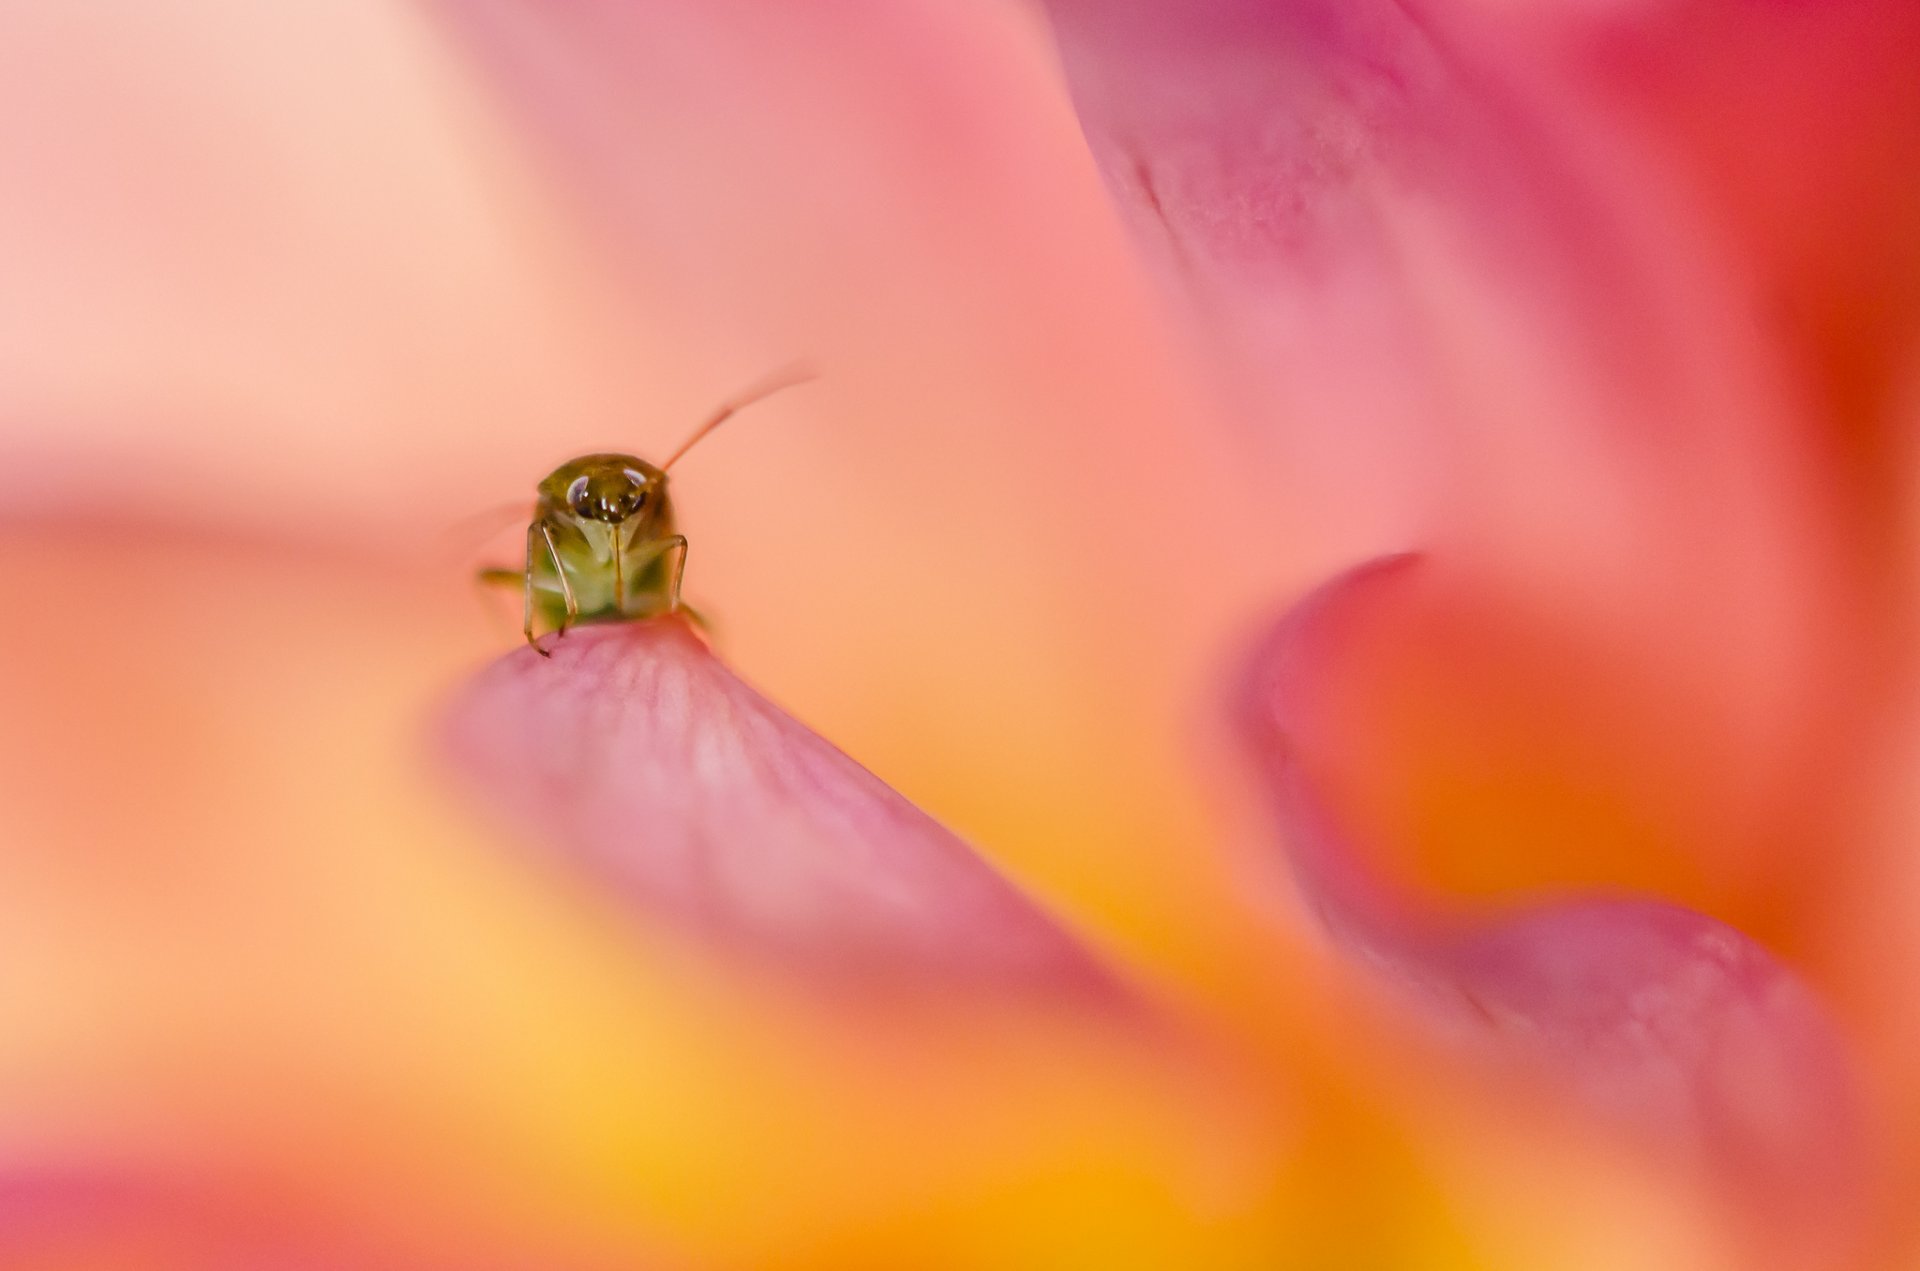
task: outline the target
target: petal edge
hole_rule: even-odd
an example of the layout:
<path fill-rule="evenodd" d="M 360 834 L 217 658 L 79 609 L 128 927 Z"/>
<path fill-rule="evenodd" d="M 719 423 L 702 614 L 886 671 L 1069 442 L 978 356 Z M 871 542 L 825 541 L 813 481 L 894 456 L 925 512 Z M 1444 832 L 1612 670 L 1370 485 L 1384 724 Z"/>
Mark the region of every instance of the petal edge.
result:
<path fill-rule="evenodd" d="M 582 628 L 553 643 L 551 659 L 524 648 L 495 662 L 463 689 L 449 719 L 448 739 L 456 765 L 494 801 L 568 858 L 609 882 L 636 908 L 720 943 L 855 980 L 928 976 L 1034 990 L 1086 992 L 1112 983 L 1090 953 L 955 835 L 740 680 L 678 619 Z"/>

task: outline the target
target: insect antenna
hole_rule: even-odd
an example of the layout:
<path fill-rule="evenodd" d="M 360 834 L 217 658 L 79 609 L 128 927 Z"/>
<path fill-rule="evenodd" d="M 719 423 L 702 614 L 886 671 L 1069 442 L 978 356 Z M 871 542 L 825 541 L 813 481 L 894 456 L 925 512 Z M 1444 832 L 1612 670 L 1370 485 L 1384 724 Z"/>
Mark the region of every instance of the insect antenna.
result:
<path fill-rule="evenodd" d="M 669 469 L 698 442 L 738 411 L 784 389 L 813 380 L 817 377 L 815 372 L 806 364 L 795 364 L 774 372 L 722 405 L 693 432 L 660 466 L 663 472 Z"/>

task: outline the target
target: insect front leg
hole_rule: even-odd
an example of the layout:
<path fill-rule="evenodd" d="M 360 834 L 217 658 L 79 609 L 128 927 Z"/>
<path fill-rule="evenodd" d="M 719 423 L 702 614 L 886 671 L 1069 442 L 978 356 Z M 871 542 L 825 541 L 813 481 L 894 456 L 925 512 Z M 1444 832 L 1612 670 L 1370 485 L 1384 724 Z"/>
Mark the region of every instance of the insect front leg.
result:
<path fill-rule="evenodd" d="M 577 624 L 579 617 L 579 604 L 549 527 L 543 522 L 536 522 L 534 527 L 544 542 L 562 591 L 565 607 L 565 617 L 556 635 L 563 636 L 570 627 Z"/>
<path fill-rule="evenodd" d="M 528 644 L 543 657 L 551 654 L 539 645 L 534 631 L 535 617 L 535 561 L 536 531 L 539 527 L 536 522 L 529 524 L 527 534 L 527 560 L 522 572 L 523 592 L 523 633 Z"/>
<path fill-rule="evenodd" d="M 527 558 L 523 576 L 523 634 L 528 644 L 543 657 L 551 657 L 550 651 L 539 644 L 535 631 L 537 609 L 536 592 L 537 552 L 544 547 L 561 589 L 566 607 L 566 616 L 556 632 L 557 639 L 579 618 L 577 601 L 549 528 L 544 522 L 537 520 L 529 524 L 527 532 Z"/>
<path fill-rule="evenodd" d="M 643 611 L 632 616 L 644 617 L 676 611 L 682 607 L 679 598 L 681 583 L 684 574 L 687 540 L 682 534 L 672 534 L 637 544 L 632 548 L 633 558 L 627 565 L 628 577 L 648 579 L 646 590 L 651 603 Z M 654 563 L 664 561 L 665 587 L 651 580 Z M 627 613 L 623 605 L 623 616 Z"/>
<path fill-rule="evenodd" d="M 684 535 L 675 534 L 662 541 L 664 545 L 661 549 L 661 555 L 672 551 L 674 558 L 667 593 L 667 612 L 671 613 L 681 609 L 680 594 L 688 549 L 688 540 Z"/>
<path fill-rule="evenodd" d="M 629 546 L 623 541 L 624 523 L 614 525 L 611 531 L 611 554 L 614 571 L 614 607 L 623 618 L 627 616 L 627 588 L 625 567 Z"/>

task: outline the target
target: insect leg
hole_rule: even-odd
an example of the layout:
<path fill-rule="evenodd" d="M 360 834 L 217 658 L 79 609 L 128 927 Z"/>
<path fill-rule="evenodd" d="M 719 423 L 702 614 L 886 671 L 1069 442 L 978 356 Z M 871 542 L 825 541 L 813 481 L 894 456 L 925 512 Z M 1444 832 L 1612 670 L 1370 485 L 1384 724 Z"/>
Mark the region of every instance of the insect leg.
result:
<path fill-rule="evenodd" d="M 540 646 L 534 633 L 535 611 L 534 565 L 535 534 L 539 526 L 537 521 L 529 524 L 527 534 L 527 560 L 522 574 L 524 587 L 523 632 L 527 643 L 543 657 L 550 657 L 550 652 Z"/>
<path fill-rule="evenodd" d="M 684 535 L 674 534 L 632 545 L 630 549 L 635 553 L 630 573 L 637 578 L 646 579 L 653 564 L 673 553 L 673 560 L 665 593 L 666 605 L 658 607 L 650 605 L 637 616 L 648 617 L 676 611 L 682 607 L 679 600 L 681 582 L 684 572 L 687 541 Z M 623 605 L 622 616 L 629 616 Z"/>
<path fill-rule="evenodd" d="M 672 551 L 675 555 L 671 578 L 667 593 L 667 612 L 674 612 L 681 608 L 680 595 L 688 548 L 688 541 L 684 535 L 676 534 L 662 540 L 661 554 Z"/>
<path fill-rule="evenodd" d="M 627 549 L 622 540 L 624 523 L 616 523 L 610 531 L 611 545 L 611 552 L 615 575 L 615 608 L 624 619 L 626 613 L 625 554 Z"/>
<path fill-rule="evenodd" d="M 683 601 L 678 606 L 677 612 L 683 615 L 702 631 L 712 635 L 714 629 L 712 621 L 703 613 L 690 604 Z"/>
<path fill-rule="evenodd" d="M 544 522 L 535 522 L 533 527 L 543 539 L 561 586 L 566 609 L 566 618 L 559 628 L 557 635 L 562 636 L 573 625 L 577 624 L 579 613 L 577 600 L 549 529 Z"/>

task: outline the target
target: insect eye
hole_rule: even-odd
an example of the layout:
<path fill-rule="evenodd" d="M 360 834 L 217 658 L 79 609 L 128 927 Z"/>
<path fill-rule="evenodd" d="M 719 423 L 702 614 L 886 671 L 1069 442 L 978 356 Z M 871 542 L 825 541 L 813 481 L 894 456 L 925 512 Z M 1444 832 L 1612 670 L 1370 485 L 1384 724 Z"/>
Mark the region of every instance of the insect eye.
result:
<path fill-rule="evenodd" d="M 584 475 L 575 478 L 573 482 L 569 485 L 566 494 L 568 503 L 576 510 L 582 507 L 586 499 L 588 488 L 588 478 Z"/>

